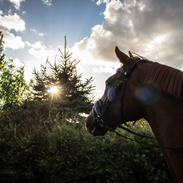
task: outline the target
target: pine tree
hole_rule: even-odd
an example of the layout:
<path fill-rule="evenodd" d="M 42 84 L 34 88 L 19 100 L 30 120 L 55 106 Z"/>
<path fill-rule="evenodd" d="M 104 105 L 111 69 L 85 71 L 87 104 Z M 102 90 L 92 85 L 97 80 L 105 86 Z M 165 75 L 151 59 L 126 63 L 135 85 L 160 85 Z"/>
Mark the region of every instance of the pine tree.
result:
<path fill-rule="evenodd" d="M 59 93 L 53 97 L 52 98 L 53 102 L 58 103 L 63 107 L 68 107 L 66 108 L 75 112 L 87 112 L 90 110 L 92 103 L 91 95 L 93 88 L 92 83 L 91 85 L 92 79 L 93 78 L 86 79 L 84 82 L 82 79 L 82 74 L 78 74 L 77 69 L 77 64 L 80 62 L 76 59 L 73 59 L 72 53 L 71 52 L 67 50 L 66 43 L 66 36 L 65 38 L 65 44 L 64 49 L 63 51 L 59 49 L 59 51 L 60 55 L 58 61 L 56 58 L 54 64 L 52 64 L 47 60 L 45 66 L 41 65 L 41 70 L 39 71 L 34 70 L 33 88 L 34 98 L 36 100 L 44 101 L 45 100 L 49 100 L 50 96 L 47 91 L 48 91 L 49 87 L 55 85 L 59 88 Z"/>

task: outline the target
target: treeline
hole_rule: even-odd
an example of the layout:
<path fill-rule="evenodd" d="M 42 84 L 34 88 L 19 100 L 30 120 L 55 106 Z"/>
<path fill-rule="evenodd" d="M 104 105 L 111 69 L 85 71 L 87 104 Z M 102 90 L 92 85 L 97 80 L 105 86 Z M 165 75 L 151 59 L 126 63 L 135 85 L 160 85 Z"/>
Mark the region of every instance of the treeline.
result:
<path fill-rule="evenodd" d="M 0 32 L 0 182 L 5 183 L 10 182 L 17 183 L 22 182 L 67 183 L 71 182 L 80 183 L 84 182 L 93 183 L 98 182 L 119 183 L 123 182 L 134 183 L 150 183 L 154 182 L 159 183 L 169 183 L 173 182 L 166 165 L 163 157 L 159 149 L 154 147 L 155 142 L 147 139 L 140 139 L 121 131 L 119 132 L 141 143 L 130 142 L 109 132 L 105 137 L 92 137 L 85 129 L 85 115 L 90 111 L 93 101 L 91 94 L 93 89 L 92 82 L 92 77 L 83 81 L 81 75 L 77 73 L 77 68 L 78 60 L 72 58 L 72 53 L 67 50 L 66 45 L 66 39 L 64 50 L 60 50 L 60 57 L 53 62 L 47 60 L 39 71 L 34 70 L 34 77 L 28 85 L 25 81 L 24 74 L 24 68 L 16 68 L 13 61 L 6 58 L 3 52 L 3 36 Z M 147 125 L 142 121 L 133 129 L 140 132 L 151 133 Z M 51 86 L 57 86 L 57 93 L 48 92 Z"/>

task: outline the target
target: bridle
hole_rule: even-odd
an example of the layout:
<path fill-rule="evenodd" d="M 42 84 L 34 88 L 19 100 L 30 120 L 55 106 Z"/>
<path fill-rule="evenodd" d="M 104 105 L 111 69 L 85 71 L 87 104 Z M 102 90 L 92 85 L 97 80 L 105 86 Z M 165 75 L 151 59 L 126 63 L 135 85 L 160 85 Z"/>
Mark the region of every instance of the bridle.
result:
<path fill-rule="evenodd" d="M 122 100 L 122 108 L 121 110 L 123 113 L 124 109 L 124 105 L 123 107 L 126 92 L 127 84 L 131 74 L 136 67 L 141 63 L 143 63 L 143 60 L 135 57 L 135 60 L 134 57 L 132 62 L 131 60 L 131 63 L 126 69 L 122 68 L 123 67 L 117 69 L 117 73 L 118 72 L 121 74 L 122 80 L 116 87 L 112 89 L 112 91 L 111 95 L 114 95 L 111 97 L 107 97 L 106 101 L 104 102 L 100 99 L 95 103 L 92 109 L 93 119 L 94 119 L 95 127 L 93 130 L 93 131 L 98 127 L 104 128 L 110 131 L 114 131 L 120 124 L 116 126 L 112 126 L 107 124 L 104 118 L 104 116 L 107 110 L 115 99 L 115 96 L 116 94 L 122 86 L 121 102 Z M 123 122 L 123 118 L 122 121 L 120 122 Z M 131 57 L 130 59 L 132 59 Z"/>
<path fill-rule="evenodd" d="M 105 128 L 105 129 L 116 133 L 117 135 L 122 137 L 128 140 L 133 141 L 137 143 L 140 143 L 140 141 L 135 140 L 123 135 L 118 132 L 117 132 L 114 130 L 118 127 L 128 132 L 138 136 L 142 138 L 154 139 L 153 137 L 142 134 L 137 133 L 125 127 L 120 124 L 118 124 L 115 126 L 111 126 L 107 124 L 104 118 L 104 116 L 107 111 L 107 110 L 115 99 L 115 97 L 113 97 L 110 101 L 108 97 L 104 104 L 103 101 L 101 99 L 97 101 L 94 105 L 92 109 L 92 111 L 94 122 L 95 128 L 91 131 L 94 132 L 97 127 Z M 129 66 L 125 69 L 121 67 L 116 71 L 121 73 L 122 81 L 124 82 L 119 83 L 114 89 L 113 93 L 116 93 L 122 86 L 122 94 L 121 98 L 122 104 L 122 113 L 124 113 L 124 105 L 123 107 L 126 92 L 127 84 L 131 74 L 136 67 L 140 64 L 145 62 L 146 61 L 142 58 L 136 57 L 130 59 L 134 59 Z M 160 146 L 164 149 L 179 150 L 177 149 L 183 148 L 183 146 Z M 160 148 L 159 145 L 155 145 L 152 143 L 151 142 L 151 146 L 156 148 Z M 122 123 L 124 123 L 125 122 L 123 118 L 121 122 Z"/>

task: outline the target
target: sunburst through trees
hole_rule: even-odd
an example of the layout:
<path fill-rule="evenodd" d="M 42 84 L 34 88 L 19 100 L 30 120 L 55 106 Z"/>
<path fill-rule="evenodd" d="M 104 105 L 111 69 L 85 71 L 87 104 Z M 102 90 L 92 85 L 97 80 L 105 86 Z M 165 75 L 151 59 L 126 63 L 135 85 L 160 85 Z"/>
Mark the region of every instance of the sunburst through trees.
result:
<path fill-rule="evenodd" d="M 76 66 L 80 62 L 76 59 L 73 59 L 72 53 L 67 50 L 66 37 L 65 38 L 65 45 L 63 51 L 59 49 L 60 54 L 59 58 L 55 60 L 53 64 L 47 59 L 46 64 L 41 66 L 41 70 L 39 71 L 34 70 L 33 91 L 34 95 L 34 99 L 40 101 L 49 100 L 51 94 L 53 102 L 60 105 L 65 106 L 71 110 L 75 112 L 88 112 L 91 107 L 92 102 L 91 93 L 93 89 L 92 83 L 92 78 L 87 79 L 83 81 L 82 78 L 82 74 L 78 74 Z M 52 96 L 55 92 L 55 97 Z"/>

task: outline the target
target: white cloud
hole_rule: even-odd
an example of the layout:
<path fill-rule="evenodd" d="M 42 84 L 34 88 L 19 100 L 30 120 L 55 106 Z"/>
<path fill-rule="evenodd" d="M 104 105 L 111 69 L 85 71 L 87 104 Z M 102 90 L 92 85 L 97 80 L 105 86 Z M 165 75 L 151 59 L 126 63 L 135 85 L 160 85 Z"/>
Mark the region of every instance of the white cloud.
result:
<path fill-rule="evenodd" d="M 51 6 L 53 1 L 54 0 L 40 0 L 42 1 L 44 5 L 49 6 Z"/>
<path fill-rule="evenodd" d="M 15 36 L 14 34 L 7 31 L 0 30 L 3 32 L 4 38 L 4 47 L 6 48 L 10 48 L 14 50 L 20 49 L 25 47 L 25 44 L 20 36 Z"/>
<path fill-rule="evenodd" d="M 74 45 L 73 49 L 74 53 L 77 53 L 79 57 L 83 59 L 84 60 L 89 60 L 93 61 L 98 59 L 99 60 L 105 60 L 106 58 L 111 61 L 113 60 L 113 55 L 111 55 L 111 51 L 108 50 L 109 45 L 115 45 L 115 41 L 114 43 L 113 40 L 114 36 L 111 33 L 111 32 L 105 29 L 103 29 L 103 25 L 97 25 L 92 28 L 92 32 L 89 38 L 85 38 L 79 42 Z"/>
<path fill-rule="evenodd" d="M 13 3 L 16 9 L 19 9 L 22 2 L 26 1 L 24 0 L 8 0 L 12 3 Z"/>
<path fill-rule="evenodd" d="M 44 42 L 38 41 L 32 44 L 28 42 L 26 42 L 28 46 L 34 49 L 46 49 L 46 46 L 42 43 Z"/>
<path fill-rule="evenodd" d="M 101 5 L 103 3 L 109 3 L 111 1 L 109 0 L 97 0 L 96 3 L 97 5 Z"/>
<path fill-rule="evenodd" d="M 97 65 L 92 68 L 92 71 L 96 73 L 103 73 L 114 74 L 116 70 L 119 66 L 120 65 L 113 65 L 115 64 L 108 65 L 104 64 L 106 65 Z"/>
<path fill-rule="evenodd" d="M 25 10 L 20 13 L 23 15 L 25 15 L 27 12 Z"/>
<path fill-rule="evenodd" d="M 83 39 L 74 45 L 75 52 L 87 61 L 90 60 L 95 63 L 103 61 L 117 61 L 114 52 L 114 47 L 117 45 L 125 52 L 132 50 L 150 59 L 162 62 L 175 67 L 180 67 L 182 61 L 183 37 L 182 32 L 183 26 L 182 22 L 183 12 L 182 10 L 183 6 L 183 1 L 175 0 L 176 1 L 166 0 L 159 1 L 157 0 L 109 0 L 111 1 L 103 0 L 99 0 L 95 2 L 99 5 L 102 3 L 106 3 L 106 8 L 103 14 L 104 16 L 104 22 L 93 27 L 89 36 Z"/>
<path fill-rule="evenodd" d="M 30 52 L 28 53 L 40 60 L 40 62 L 45 62 L 48 57 L 51 60 L 49 61 L 53 60 L 56 54 L 56 51 L 54 49 L 50 49 L 42 42 L 38 41 L 32 44 L 28 42 L 26 42 L 26 43 L 29 48 L 28 52 Z"/>
<path fill-rule="evenodd" d="M 48 48 L 43 42 L 39 41 L 32 43 L 31 43 L 27 41 L 26 44 L 28 51 L 28 53 L 31 55 L 27 55 L 26 61 L 25 64 L 25 77 L 28 82 L 33 76 L 32 72 L 34 69 L 38 70 L 40 69 L 40 65 L 44 65 L 45 64 L 47 59 L 49 59 L 49 62 L 53 63 L 56 55 L 57 53 L 57 51 L 51 48 Z"/>
<path fill-rule="evenodd" d="M 40 37 L 43 37 L 45 34 L 36 30 L 35 28 L 31 28 L 30 31 L 31 32 Z"/>
<path fill-rule="evenodd" d="M 16 67 L 19 68 L 24 66 L 24 64 L 19 60 L 21 59 L 15 58 L 14 57 L 13 61 Z"/>
<path fill-rule="evenodd" d="M 5 48 L 9 48 L 15 50 L 20 49 L 25 47 L 25 44 L 20 36 L 16 35 L 15 34 L 11 32 L 13 30 L 17 32 L 21 32 L 25 30 L 25 24 L 24 20 L 22 20 L 20 16 L 15 13 L 13 15 L 7 14 L 9 15 L 4 15 L 2 10 L 1 12 L 0 10 L 0 31 L 2 31 L 4 36 L 4 46 Z"/>
<path fill-rule="evenodd" d="M 25 25 L 26 25 L 23 19 L 21 19 L 21 17 L 15 13 L 12 15 L 4 15 L 2 11 L 0 13 L 0 27 L 2 27 L 8 30 L 12 30 L 19 31 L 21 32 L 25 30 Z"/>

